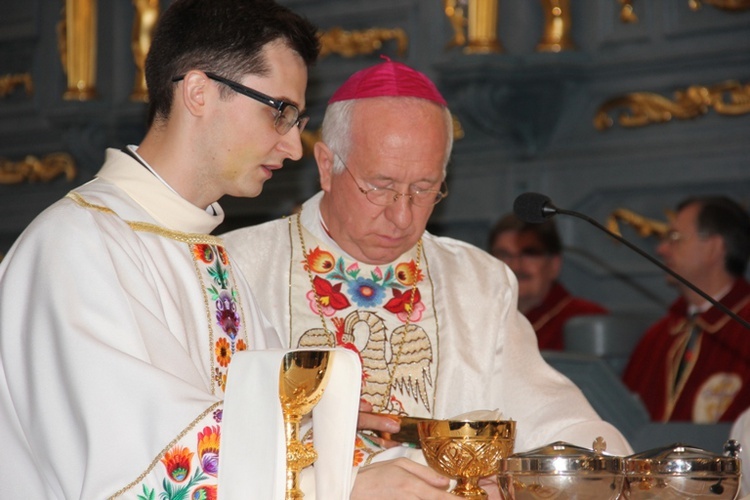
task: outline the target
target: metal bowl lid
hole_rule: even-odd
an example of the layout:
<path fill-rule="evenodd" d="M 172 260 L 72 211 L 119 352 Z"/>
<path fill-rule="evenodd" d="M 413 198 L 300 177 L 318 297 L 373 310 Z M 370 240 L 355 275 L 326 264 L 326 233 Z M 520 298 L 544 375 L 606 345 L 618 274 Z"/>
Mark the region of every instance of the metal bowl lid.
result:
<path fill-rule="evenodd" d="M 717 476 L 724 475 L 729 476 L 738 475 L 740 471 L 740 463 L 738 457 L 740 446 L 734 441 L 730 441 L 725 444 L 725 452 L 724 456 L 691 446 L 677 443 L 664 447 L 656 448 L 632 455 L 623 458 L 624 471 L 626 475 L 683 475 L 708 474 Z"/>
<path fill-rule="evenodd" d="M 556 474 L 590 472 L 595 473 L 622 473 L 622 457 L 607 455 L 602 453 L 606 445 L 600 437 L 596 439 L 593 450 L 560 441 L 526 452 L 514 454 L 503 461 L 502 470 L 506 473 L 518 474 L 531 473 L 552 473 Z"/>

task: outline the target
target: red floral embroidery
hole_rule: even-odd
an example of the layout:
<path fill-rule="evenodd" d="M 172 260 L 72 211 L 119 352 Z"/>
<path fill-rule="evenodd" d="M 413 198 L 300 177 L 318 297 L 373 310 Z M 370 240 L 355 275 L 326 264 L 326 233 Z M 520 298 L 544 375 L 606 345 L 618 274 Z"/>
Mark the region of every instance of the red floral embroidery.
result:
<path fill-rule="evenodd" d="M 229 265 L 229 259 L 225 249 L 221 246 L 216 246 L 219 256 L 219 257 L 223 265 Z"/>
<path fill-rule="evenodd" d="M 344 309 L 350 306 L 350 302 L 344 294 L 340 292 L 343 283 L 340 283 L 333 285 L 328 281 L 317 276 L 313 280 L 313 284 L 318 297 L 323 307 L 331 307 L 336 310 Z"/>
<path fill-rule="evenodd" d="M 208 244 L 194 244 L 193 247 L 193 253 L 195 258 L 207 264 L 212 263 L 215 257 L 214 251 L 212 246 Z"/>
<path fill-rule="evenodd" d="M 401 292 L 399 289 L 392 289 L 394 297 L 385 304 L 384 308 L 395 314 L 404 313 L 411 313 L 410 308 L 412 293 L 411 289 L 405 292 Z M 413 305 L 420 303 L 421 297 L 419 290 L 415 289 Z"/>
<path fill-rule="evenodd" d="M 407 263 L 401 263 L 397 265 L 395 271 L 397 280 L 402 284 L 406 286 L 410 286 L 423 280 L 422 270 L 418 268 L 413 259 Z"/>
<path fill-rule="evenodd" d="M 176 482 L 182 482 L 190 475 L 191 461 L 194 454 L 186 447 L 175 446 L 175 447 L 168 451 L 161 460 L 167 471 L 169 477 Z"/>
<path fill-rule="evenodd" d="M 333 256 L 330 252 L 322 250 L 318 247 L 310 251 L 303 262 L 306 270 L 309 270 L 316 273 L 325 273 L 330 271 L 334 268 L 335 260 Z"/>

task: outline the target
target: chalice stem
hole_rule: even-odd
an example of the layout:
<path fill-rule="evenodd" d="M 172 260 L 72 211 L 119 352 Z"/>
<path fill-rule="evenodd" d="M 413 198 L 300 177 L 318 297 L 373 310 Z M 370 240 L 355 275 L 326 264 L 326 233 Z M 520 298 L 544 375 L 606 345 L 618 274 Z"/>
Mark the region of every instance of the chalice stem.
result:
<path fill-rule="evenodd" d="M 313 464 L 318 455 L 312 447 L 305 446 L 299 439 L 299 425 L 301 417 L 294 415 L 285 415 L 285 438 L 287 446 L 286 461 L 286 500 L 299 500 L 303 498 L 304 494 L 299 486 L 299 474 L 302 469 Z"/>

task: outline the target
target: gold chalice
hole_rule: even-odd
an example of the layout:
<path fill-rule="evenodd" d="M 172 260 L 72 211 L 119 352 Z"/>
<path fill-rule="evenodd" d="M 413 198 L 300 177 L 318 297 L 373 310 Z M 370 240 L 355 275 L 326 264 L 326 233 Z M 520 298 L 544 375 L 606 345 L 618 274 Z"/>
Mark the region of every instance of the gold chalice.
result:
<path fill-rule="evenodd" d="M 305 446 L 299 439 L 299 425 L 303 416 L 311 411 L 321 398 L 327 383 L 330 351 L 322 351 L 307 350 L 289 352 L 284 356 L 280 370 L 279 395 L 285 427 L 285 437 L 287 450 L 286 459 L 286 500 L 302 499 L 304 495 L 299 486 L 299 472 L 304 468 L 313 464 L 317 457 L 315 450 L 310 446 Z"/>
<path fill-rule="evenodd" d="M 480 478 L 499 474 L 501 460 L 512 453 L 515 437 L 515 420 L 488 420 L 484 421 L 458 420 L 427 420 L 417 424 L 421 446 L 427 463 L 430 467 L 444 475 L 457 480 L 457 486 L 451 491 L 453 495 L 474 500 L 486 499 L 488 495 L 478 484 Z"/>

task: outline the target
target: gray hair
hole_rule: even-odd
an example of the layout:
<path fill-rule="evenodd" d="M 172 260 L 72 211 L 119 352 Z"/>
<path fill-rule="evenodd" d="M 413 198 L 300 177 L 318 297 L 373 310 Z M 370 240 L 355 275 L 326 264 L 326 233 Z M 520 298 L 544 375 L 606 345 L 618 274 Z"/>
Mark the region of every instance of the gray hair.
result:
<path fill-rule="evenodd" d="M 322 124 L 322 141 L 338 156 L 334 158 L 333 173 L 337 175 L 343 172 L 344 166 L 341 160 L 347 161 L 351 150 L 351 133 L 352 115 L 356 105 L 362 99 L 353 99 L 332 103 L 327 107 Z M 446 129 L 448 138 L 445 151 L 445 161 L 443 167 L 443 175 L 445 176 L 453 144 L 453 122 L 451 114 L 447 107 L 441 106 L 444 112 Z M 416 102 L 425 100 L 417 97 L 385 97 L 385 99 L 397 99 L 401 101 L 407 100 Z"/>

